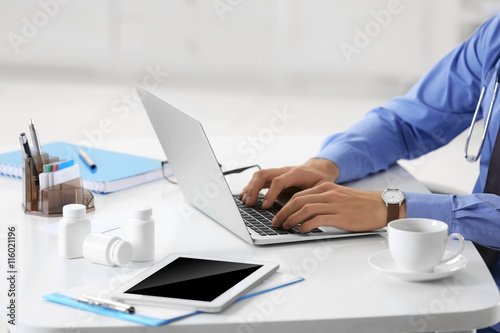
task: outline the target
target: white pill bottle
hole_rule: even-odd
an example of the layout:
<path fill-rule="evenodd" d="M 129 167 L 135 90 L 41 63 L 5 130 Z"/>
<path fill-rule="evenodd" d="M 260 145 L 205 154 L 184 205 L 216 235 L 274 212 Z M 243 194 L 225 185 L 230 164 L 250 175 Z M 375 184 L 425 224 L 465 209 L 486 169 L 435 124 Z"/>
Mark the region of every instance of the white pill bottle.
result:
<path fill-rule="evenodd" d="M 142 205 L 131 206 L 129 213 L 130 213 L 130 219 L 128 225 L 128 240 L 132 245 L 133 248 L 132 261 L 149 261 L 154 259 L 155 251 L 155 223 L 152 217 L 152 209 L 150 206 Z"/>
<path fill-rule="evenodd" d="M 87 236 L 84 241 L 83 248 L 83 256 L 92 262 L 103 265 L 112 266 L 123 266 L 129 263 L 132 256 L 133 250 L 132 245 L 128 242 L 123 240 L 119 237 L 105 234 L 94 233 Z"/>
<path fill-rule="evenodd" d="M 86 207 L 81 204 L 68 204 L 63 207 L 63 218 L 59 221 L 58 228 L 58 247 L 60 256 L 66 258 L 78 258 L 83 257 L 82 246 L 85 239 L 91 232 L 91 222 L 86 216 Z"/>

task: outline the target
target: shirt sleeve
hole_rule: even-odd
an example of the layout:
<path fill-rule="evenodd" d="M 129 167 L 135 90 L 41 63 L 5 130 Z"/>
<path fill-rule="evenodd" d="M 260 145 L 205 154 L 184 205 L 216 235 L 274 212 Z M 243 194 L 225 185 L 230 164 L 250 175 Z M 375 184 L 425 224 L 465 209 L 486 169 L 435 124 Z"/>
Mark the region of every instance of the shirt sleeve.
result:
<path fill-rule="evenodd" d="M 410 90 L 406 95 L 394 98 L 384 105 L 371 111 L 360 121 L 343 133 L 332 135 L 324 141 L 316 157 L 328 159 L 336 163 L 340 170 L 339 183 L 357 179 L 381 170 L 385 170 L 400 159 L 413 159 L 448 143 L 468 127 L 472 119 L 485 72 L 500 54 L 500 39 L 494 36 L 500 35 L 499 14 L 485 23 L 468 39 L 439 62 L 418 82 Z"/>
<path fill-rule="evenodd" d="M 405 192 L 405 196 L 407 201 L 407 217 L 430 218 L 440 220 L 446 222 L 449 226 L 451 232 L 456 232 L 462 234 L 466 239 L 474 241 L 484 246 L 492 248 L 500 251 L 500 242 L 498 238 L 500 215 L 500 197 L 493 194 L 479 193 L 463 196 Z"/>

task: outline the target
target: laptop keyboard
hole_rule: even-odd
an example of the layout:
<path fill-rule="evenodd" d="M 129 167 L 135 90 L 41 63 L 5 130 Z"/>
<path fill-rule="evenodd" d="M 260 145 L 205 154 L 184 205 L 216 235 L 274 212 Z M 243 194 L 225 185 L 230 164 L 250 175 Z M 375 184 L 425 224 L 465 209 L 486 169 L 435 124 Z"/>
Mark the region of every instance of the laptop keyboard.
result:
<path fill-rule="evenodd" d="M 234 195 L 235 201 L 244 220 L 247 227 L 251 229 L 258 234 L 262 236 L 298 234 L 299 232 L 296 226 L 288 230 L 281 228 L 276 228 L 272 226 L 272 219 L 278 212 L 281 207 L 278 203 L 274 203 L 272 207 L 268 209 L 262 209 L 261 207 L 263 199 L 263 195 L 259 195 L 256 205 L 252 207 L 245 205 L 241 200 L 238 195 Z M 310 231 L 310 233 L 321 233 L 323 230 L 316 228 Z"/>

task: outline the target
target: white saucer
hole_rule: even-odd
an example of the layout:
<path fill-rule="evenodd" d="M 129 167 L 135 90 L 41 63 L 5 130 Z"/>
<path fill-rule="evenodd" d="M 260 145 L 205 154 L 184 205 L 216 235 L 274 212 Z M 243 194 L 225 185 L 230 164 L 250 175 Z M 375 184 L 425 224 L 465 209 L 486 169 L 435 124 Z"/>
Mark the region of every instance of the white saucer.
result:
<path fill-rule="evenodd" d="M 389 250 L 385 250 L 374 254 L 367 259 L 371 266 L 392 276 L 409 281 L 428 281 L 440 279 L 450 276 L 466 267 L 468 261 L 465 257 L 461 255 L 449 262 L 436 266 L 433 272 L 410 272 L 402 270 L 394 261 Z M 452 255 L 452 252 L 446 251 L 445 258 Z"/>

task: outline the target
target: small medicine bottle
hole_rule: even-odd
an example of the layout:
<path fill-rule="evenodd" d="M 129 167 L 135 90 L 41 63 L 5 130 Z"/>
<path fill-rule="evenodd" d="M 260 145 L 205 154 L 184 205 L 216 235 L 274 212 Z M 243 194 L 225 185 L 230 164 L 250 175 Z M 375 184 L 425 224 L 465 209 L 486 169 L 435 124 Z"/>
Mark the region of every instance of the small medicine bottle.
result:
<path fill-rule="evenodd" d="M 67 258 L 78 258 L 83 257 L 82 248 L 84 240 L 91 232 L 91 224 L 90 220 L 86 218 L 86 207 L 81 204 L 68 204 L 63 207 L 63 218 L 59 221 L 58 228 L 58 242 L 59 256 Z"/>
<path fill-rule="evenodd" d="M 92 262 L 104 265 L 113 266 L 123 266 L 130 262 L 133 250 L 131 244 L 127 241 L 122 240 L 121 237 L 96 233 L 92 233 L 85 238 L 82 249 L 84 257 Z"/>
<path fill-rule="evenodd" d="M 128 225 L 128 239 L 132 245 L 133 249 L 132 261 L 149 261 L 154 259 L 155 251 L 155 229 L 154 220 L 151 218 L 152 214 L 152 208 L 149 206 L 143 206 L 137 205 L 130 208 L 130 219 Z"/>

